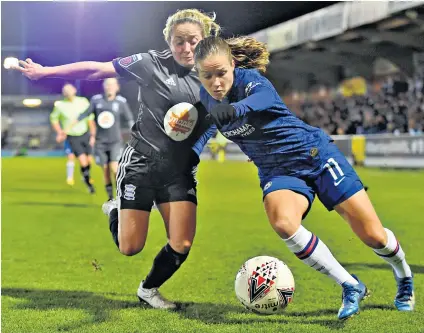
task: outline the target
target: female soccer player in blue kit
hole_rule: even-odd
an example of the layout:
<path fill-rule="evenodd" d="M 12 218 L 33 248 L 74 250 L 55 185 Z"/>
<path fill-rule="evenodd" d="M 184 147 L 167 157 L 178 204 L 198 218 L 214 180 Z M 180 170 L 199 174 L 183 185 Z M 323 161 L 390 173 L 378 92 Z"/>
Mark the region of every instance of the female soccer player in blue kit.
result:
<path fill-rule="evenodd" d="M 269 54 L 264 44 L 248 37 L 225 40 L 218 37 L 209 37 L 199 42 L 195 50 L 195 62 L 202 86 L 200 94 L 202 102 L 207 109 L 214 124 L 199 143 L 199 148 L 217 128 L 223 135 L 237 144 L 241 149 L 257 166 L 267 215 L 273 228 L 294 254 L 306 264 L 336 281 L 342 288 L 342 305 L 338 313 L 338 319 L 346 319 L 359 312 L 359 303 L 367 294 L 367 288 L 357 277 L 348 273 L 334 257 L 326 245 L 315 235 L 301 225 L 302 220 L 309 213 L 315 194 L 329 211 L 336 210 L 349 224 L 358 237 L 376 253 L 392 266 L 398 287 L 394 303 L 399 311 L 412 311 L 415 304 L 412 273 L 405 259 L 405 254 L 392 231 L 383 227 L 357 174 L 327 134 L 320 129 L 308 125 L 293 115 L 280 98 L 272 84 L 262 75 L 269 61 Z"/>

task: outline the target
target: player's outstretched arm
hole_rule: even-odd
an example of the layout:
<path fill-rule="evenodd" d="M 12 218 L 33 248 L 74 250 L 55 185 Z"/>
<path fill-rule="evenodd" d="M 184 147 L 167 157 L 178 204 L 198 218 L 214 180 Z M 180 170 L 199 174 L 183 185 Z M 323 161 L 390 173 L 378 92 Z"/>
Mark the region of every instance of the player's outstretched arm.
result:
<path fill-rule="evenodd" d="M 99 80 L 114 77 L 118 77 L 118 75 L 112 63 L 113 62 L 104 62 L 86 61 L 50 67 L 44 66 L 33 62 L 29 57 L 25 61 L 21 60 L 19 61 L 19 65 L 11 67 L 11 69 L 19 71 L 28 78 L 32 80 L 38 80 L 44 78 L 58 78 L 74 80 L 80 79 L 83 80 Z"/>
<path fill-rule="evenodd" d="M 257 85 L 250 89 L 249 95 L 243 99 L 238 102 L 230 104 L 235 110 L 236 117 L 241 117 L 245 115 L 249 112 L 256 112 L 266 110 L 271 107 L 272 107 L 275 102 L 278 95 L 273 86 L 270 84 L 259 82 Z"/>
<path fill-rule="evenodd" d="M 217 129 L 216 125 L 211 125 L 202 135 L 193 146 L 192 148 L 195 153 L 199 156 L 203 150 L 209 139 L 213 137 L 217 131 Z"/>

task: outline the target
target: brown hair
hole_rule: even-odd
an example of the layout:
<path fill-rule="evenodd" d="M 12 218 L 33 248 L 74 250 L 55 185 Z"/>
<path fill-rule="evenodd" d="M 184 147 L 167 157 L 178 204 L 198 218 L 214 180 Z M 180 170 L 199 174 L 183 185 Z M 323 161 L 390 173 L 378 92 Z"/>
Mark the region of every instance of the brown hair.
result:
<path fill-rule="evenodd" d="M 269 63 L 269 52 L 267 49 L 266 44 L 258 41 L 252 37 L 242 37 L 232 38 L 225 40 L 219 37 L 210 36 L 204 39 L 197 44 L 195 51 L 195 59 L 196 63 L 204 59 L 211 54 L 221 53 L 228 54 L 229 57 L 235 61 L 235 66 L 240 68 L 255 69 L 259 70 L 262 74 L 266 72 L 266 67 Z"/>

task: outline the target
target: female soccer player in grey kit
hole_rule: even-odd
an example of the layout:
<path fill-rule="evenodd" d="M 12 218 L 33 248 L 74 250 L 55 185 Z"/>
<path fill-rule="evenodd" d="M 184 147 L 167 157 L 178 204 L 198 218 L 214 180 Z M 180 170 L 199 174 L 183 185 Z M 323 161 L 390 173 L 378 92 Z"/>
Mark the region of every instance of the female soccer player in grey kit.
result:
<path fill-rule="evenodd" d="M 308 125 L 293 115 L 282 101 L 273 86 L 260 72 L 265 72 L 269 54 L 264 45 L 252 38 L 237 38 L 226 41 L 218 37 L 209 37 L 199 43 L 195 51 L 195 63 L 202 83 L 201 100 L 215 124 L 200 141 L 206 142 L 217 128 L 226 137 L 236 143 L 258 168 L 266 212 L 271 225 L 293 253 L 306 264 L 336 281 L 343 288 L 342 305 L 338 314 L 339 319 L 346 319 L 359 312 L 359 303 L 367 293 L 367 288 L 358 278 L 349 274 L 334 257 L 326 245 L 316 236 L 300 224 L 309 211 L 316 193 L 328 210 L 336 210 L 349 224 L 358 237 L 378 255 L 391 265 L 398 285 L 398 289 L 394 302 L 399 311 L 412 311 L 414 307 L 413 279 L 411 270 L 405 259 L 405 254 L 392 231 L 383 227 L 357 174 L 329 136 L 323 130 Z"/>
<path fill-rule="evenodd" d="M 140 106 L 138 118 L 132 129 L 132 137 L 120 160 L 117 176 L 117 203 L 113 201 L 104 204 L 104 210 L 109 216 L 110 229 L 116 244 L 124 255 L 132 256 L 140 252 L 145 244 L 153 200 L 157 204 L 164 221 L 169 242 L 163 248 L 155 258 L 152 269 L 145 280 L 141 282 L 137 294 L 140 299 L 145 301 L 155 308 L 173 309 L 177 306 L 161 296 L 157 289 L 177 270 L 187 257 L 195 235 L 197 202 L 195 172 L 199 158 L 193 147 L 210 124 L 205 120 L 206 111 L 200 102 L 200 82 L 194 67 L 194 48 L 203 38 L 219 33 L 220 28 L 213 18 L 194 9 L 185 9 L 177 12 L 168 18 L 163 34 L 170 49 L 162 52 L 152 51 L 136 54 L 104 63 L 96 62 L 81 62 L 54 67 L 43 67 L 29 59 L 20 62 L 20 67 L 15 68 L 31 79 L 50 78 L 56 77 L 74 79 L 98 80 L 119 76 L 135 80 L 139 86 L 139 96 Z"/>
<path fill-rule="evenodd" d="M 80 114 L 75 123 L 93 114 L 96 125 L 96 132 L 94 152 L 96 162 L 103 170 L 105 187 L 109 200 L 113 200 L 113 188 L 111 175 L 116 178 L 118 167 L 118 162 L 122 152 L 121 118 L 122 115 L 127 122 L 128 128 L 132 128 L 134 122 L 132 113 L 125 98 L 118 94 L 119 88 L 119 84 L 116 78 L 108 78 L 103 81 L 104 94 L 99 94 L 92 97 L 90 101 L 90 106 L 84 113 Z"/>

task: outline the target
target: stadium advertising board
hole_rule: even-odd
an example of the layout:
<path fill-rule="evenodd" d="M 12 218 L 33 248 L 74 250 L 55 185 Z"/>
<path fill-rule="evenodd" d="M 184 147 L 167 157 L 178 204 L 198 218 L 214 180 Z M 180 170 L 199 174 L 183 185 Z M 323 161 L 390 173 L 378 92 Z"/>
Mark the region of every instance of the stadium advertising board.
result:
<path fill-rule="evenodd" d="M 366 156 L 369 157 L 379 156 L 400 157 L 420 157 L 424 158 L 424 136 L 392 136 L 380 135 L 378 136 L 367 136 L 366 145 Z"/>
<path fill-rule="evenodd" d="M 365 166 L 389 167 L 398 168 L 424 168 L 424 135 L 417 136 L 401 135 L 403 136 L 383 135 L 379 135 L 377 136 L 367 136 L 366 140 L 365 151 L 366 155 L 365 162 Z"/>
<path fill-rule="evenodd" d="M 409 135 L 401 135 L 397 136 L 390 134 L 384 135 L 348 136 L 350 135 L 333 136 L 335 143 L 351 164 L 355 160 L 366 166 L 385 168 L 424 168 L 424 135 L 411 136 Z M 247 160 L 247 158 L 235 143 L 229 142 L 225 147 L 225 159 L 230 160 Z M 213 157 L 206 148 L 202 155 L 202 159 L 209 159 Z"/>

